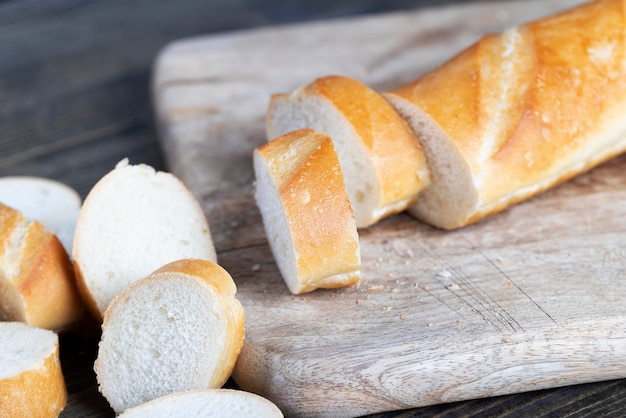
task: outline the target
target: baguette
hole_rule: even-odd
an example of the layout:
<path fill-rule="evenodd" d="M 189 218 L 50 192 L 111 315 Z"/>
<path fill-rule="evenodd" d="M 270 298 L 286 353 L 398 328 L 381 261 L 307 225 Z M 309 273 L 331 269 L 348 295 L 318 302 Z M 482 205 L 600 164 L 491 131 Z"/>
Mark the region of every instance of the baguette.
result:
<path fill-rule="evenodd" d="M 0 322 L 0 417 L 6 417 L 17 418 L 21 417 L 28 418 L 34 417 L 47 418 L 57 417 L 65 407 L 67 399 L 67 393 L 59 356 L 59 343 L 57 335 L 52 331 L 36 328 L 17 322 Z"/>
<path fill-rule="evenodd" d="M 183 392 L 164 396 L 130 409 L 119 415 L 118 418 L 159 418 L 182 417 L 225 418 L 240 418 L 244 417 L 267 418 L 282 418 L 283 414 L 272 402 L 260 396 L 245 391 L 229 389 L 215 389 L 211 390 Z"/>
<path fill-rule="evenodd" d="M 438 68 L 414 81 L 385 94 L 388 100 L 409 123 L 422 142 L 431 174 L 431 184 L 421 194 L 409 211 L 419 219 L 441 228 L 452 229 L 471 224 L 558 184 L 626 150 L 626 63 L 624 36 L 624 0 L 599 0 L 496 34 L 488 35 Z"/>
<path fill-rule="evenodd" d="M 78 291 L 72 266 L 69 256 L 56 236 L 37 221 L 30 221 L 19 211 L 0 203 L 0 321 L 19 321 L 35 327 L 58 331 L 70 329 L 81 320 L 84 310 L 84 306 Z"/>
<path fill-rule="evenodd" d="M 272 96 L 266 119 L 266 131 L 269 140 L 299 129 L 309 128 L 328 134 L 332 139 L 339 159 L 358 228 L 368 227 L 385 217 L 404 210 L 411 205 L 428 182 L 429 177 L 424 155 L 418 140 L 406 123 L 380 94 L 354 79 L 342 76 L 327 76 L 319 79 L 288 94 L 277 94 Z"/>
<path fill-rule="evenodd" d="M 120 412 L 164 395 L 184 391 L 220 388 L 229 378 L 244 341 L 244 315 L 242 305 L 235 297 L 236 287 L 230 275 L 221 267 L 211 261 L 195 259 L 183 259 L 167 264 L 145 278 L 133 283 L 116 297 L 105 312 L 98 354 L 94 367 L 100 391 L 115 411 Z"/>
<path fill-rule="evenodd" d="M 261 213 L 268 240 L 276 263 L 290 291 L 295 295 L 321 288 L 334 288 L 356 285 L 360 278 L 360 250 L 356 225 L 338 160 L 330 136 L 309 129 L 295 131 L 275 139 L 253 151 L 253 163 L 256 179 L 256 201 Z"/>
<path fill-rule="evenodd" d="M 216 261 L 216 254 L 207 220 L 198 202 L 182 182 L 170 173 L 158 172 L 148 165 L 130 165 L 127 160 L 123 160 L 97 183 L 89 193 L 79 214 L 73 247 L 75 268 L 79 289 L 87 306 L 96 320 L 101 321 L 103 313 L 112 299 L 133 282 L 142 278 L 166 263 L 184 258 L 197 258 Z"/>
<path fill-rule="evenodd" d="M 19 211 L 29 219 L 38 221 L 47 229 L 54 233 L 62 243 L 68 254 L 72 255 L 72 242 L 76 223 L 82 202 L 78 193 L 70 187 L 60 182 L 44 178 L 22 176 L 0 177 L 0 202 Z"/>

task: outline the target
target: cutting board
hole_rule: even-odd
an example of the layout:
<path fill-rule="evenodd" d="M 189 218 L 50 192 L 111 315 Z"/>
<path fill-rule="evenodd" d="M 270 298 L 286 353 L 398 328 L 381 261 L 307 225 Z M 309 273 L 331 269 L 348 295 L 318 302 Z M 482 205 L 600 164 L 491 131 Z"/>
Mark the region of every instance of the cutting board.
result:
<path fill-rule="evenodd" d="M 246 339 L 233 376 L 240 387 L 272 399 L 288 416 L 352 416 L 580 383 L 626 377 L 626 158 L 619 157 L 563 185 L 472 226 L 449 232 L 429 227 L 406 214 L 396 215 L 360 232 L 363 266 L 360 286 L 337 290 L 321 290 L 298 296 L 290 294 L 275 265 L 253 197 L 252 149 L 264 142 L 264 113 L 271 93 L 286 92 L 323 74 L 343 74 L 355 77 L 380 90 L 402 85 L 444 61 L 485 34 L 574 5 L 576 1 L 529 0 L 468 4 L 221 34 L 182 40 L 164 48 L 155 64 L 153 91 L 161 141 L 170 168 L 198 196 L 209 220 L 220 263 L 233 275 L 246 316 Z"/>

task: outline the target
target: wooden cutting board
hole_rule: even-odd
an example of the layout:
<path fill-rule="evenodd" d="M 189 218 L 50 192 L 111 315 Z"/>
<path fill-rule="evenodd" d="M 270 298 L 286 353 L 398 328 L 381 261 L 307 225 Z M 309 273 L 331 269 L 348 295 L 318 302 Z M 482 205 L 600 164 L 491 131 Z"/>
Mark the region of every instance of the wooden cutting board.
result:
<path fill-rule="evenodd" d="M 571 6 L 577 1 L 530 0 L 472 4 L 223 34 L 179 41 L 164 50 L 155 65 L 154 96 L 162 144 L 170 167 L 200 199 L 208 216 L 221 263 L 234 276 L 246 315 L 246 341 L 235 371 L 236 382 L 244 389 L 269 397 L 289 416 L 351 416 L 578 383 L 626 377 L 626 158 L 617 158 L 557 188 L 470 227 L 451 232 L 436 230 L 402 213 L 360 232 L 363 268 L 360 287 L 294 296 L 288 292 L 274 263 L 253 198 L 252 148 L 264 142 L 264 111 L 271 93 L 288 91 L 319 76 L 338 73 L 355 77 L 382 91 L 407 82 L 452 56 L 486 32 L 499 30 Z"/>

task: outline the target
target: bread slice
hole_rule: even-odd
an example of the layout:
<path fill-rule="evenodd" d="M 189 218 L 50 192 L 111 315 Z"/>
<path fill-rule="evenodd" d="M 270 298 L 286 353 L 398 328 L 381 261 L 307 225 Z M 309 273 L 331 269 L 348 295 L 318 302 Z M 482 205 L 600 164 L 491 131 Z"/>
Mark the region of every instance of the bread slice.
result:
<path fill-rule="evenodd" d="M 94 366 L 100 391 L 118 413 L 161 396 L 182 391 L 199 390 L 221 387 L 229 377 L 244 342 L 244 317 L 242 305 L 235 297 L 236 287 L 230 275 L 218 265 L 207 260 L 185 259 L 169 263 L 143 279 L 134 283 L 115 298 L 104 315 L 103 330 L 97 359 Z"/>
<path fill-rule="evenodd" d="M 332 138 L 339 159 L 358 228 L 370 226 L 382 218 L 404 210 L 415 201 L 419 192 L 429 183 L 429 176 L 424 155 L 418 140 L 407 124 L 381 95 L 355 79 L 343 76 L 327 76 L 319 79 L 288 94 L 273 94 L 267 114 L 266 129 L 269 140 L 299 129 L 309 128 L 328 134 Z"/>
<path fill-rule="evenodd" d="M 266 233 L 274 258 L 290 291 L 295 294 L 307 292 L 320 288 L 334 288 L 356 285 L 360 278 L 360 250 L 357 229 L 338 159 L 330 136 L 308 129 L 303 129 L 284 135 L 254 150 L 253 161 L 256 180 L 256 201 L 261 212 Z"/>
<path fill-rule="evenodd" d="M 78 219 L 74 243 L 74 263 L 80 291 L 94 317 L 100 320 L 110 301 L 133 282 L 142 278 L 166 263 L 183 258 L 197 258 L 216 261 L 216 254 L 207 220 L 199 203 L 183 183 L 170 173 L 158 172 L 148 165 L 130 165 L 127 160 L 123 160 L 94 186 L 86 198 Z"/>
<path fill-rule="evenodd" d="M 45 178 L 21 176 L 0 177 L 0 202 L 19 211 L 29 219 L 38 221 L 47 229 L 54 233 L 60 240 L 68 254 L 72 255 L 72 245 L 75 227 L 82 201 L 79 195 L 75 190 L 63 183 Z"/>
<path fill-rule="evenodd" d="M 387 98 L 408 121 L 423 143 L 431 173 L 431 183 L 410 210 L 416 217 L 441 228 L 451 229 L 469 225 L 590 169 L 626 149 L 626 63 L 624 32 L 626 28 L 623 0 L 603 0 L 586 3 L 576 8 L 517 27 L 496 35 L 488 35 L 443 65 L 413 82 L 388 93 Z"/>
<path fill-rule="evenodd" d="M 77 288 L 71 262 L 67 253 L 57 237 L 51 232 L 47 230 L 37 221 L 30 221 L 19 211 L 0 203 L 0 320 L 9 321 L 20 321 L 35 327 L 59 331 L 70 328 L 80 321 L 84 310 L 84 306 Z"/>
<path fill-rule="evenodd" d="M 183 417 L 224 418 L 239 418 L 244 417 L 267 418 L 282 418 L 283 414 L 272 402 L 260 396 L 245 391 L 230 389 L 215 389 L 211 390 L 182 392 L 164 396 L 128 410 L 117 417 L 122 418 L 160 418 Z"/>
<path fill-rule="evenodd" d="M 59 344 L 58 337 L 54 332 L 33 327 L 17 322 L 0 322 L 0 417 L 57 417 L 66 406 L 67 394 L 59 356 Z"/>

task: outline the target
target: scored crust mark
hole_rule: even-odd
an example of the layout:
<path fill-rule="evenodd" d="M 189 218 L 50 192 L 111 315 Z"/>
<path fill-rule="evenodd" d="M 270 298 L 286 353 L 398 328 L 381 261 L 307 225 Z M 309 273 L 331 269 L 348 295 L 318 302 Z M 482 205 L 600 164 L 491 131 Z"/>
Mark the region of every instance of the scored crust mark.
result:
<path fill-rule="evenodd" d="M 497 35 L 488 35 L 439 67 L 415 81 L 386 94 L 389 100 L 408 121 L 423 144 L 431 174 L 431 185 L 422 192 L 410 212 L 423 221 L 442 228 L 451 229 L 469 225 L 584 172 L 626 150 L 626 102 L 621 94 L 626 84 L 626 72 L 624 66 L 624 0 L 604 0 L 588 3 L 553 16 L 531 22 Z"/>

